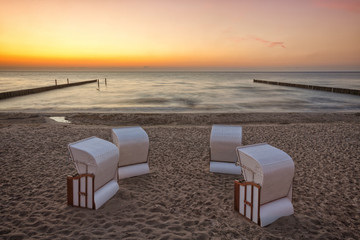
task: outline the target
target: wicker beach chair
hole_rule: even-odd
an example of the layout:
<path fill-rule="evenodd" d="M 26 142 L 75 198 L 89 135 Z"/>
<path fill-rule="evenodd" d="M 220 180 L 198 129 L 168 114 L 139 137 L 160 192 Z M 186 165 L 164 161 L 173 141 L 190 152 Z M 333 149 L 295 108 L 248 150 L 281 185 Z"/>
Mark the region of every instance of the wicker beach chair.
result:
<path fill-rule="evenodd" d="M 112 143 L 96 137 L 91 137 L 68 145 L 70 156 L 76 167 L 78 174 L 74 176 L 68 176 L 67 181 L 68 193 L 68 205 L 96 209 L 100 208 L 103 204 L 116 194 L 119 188 L 117 181 L 117 166 L 119 155 L 117 147 Z"/>
<path fill-rule="evenodd" d="M 210 138 L 210 172 L 218 173 L 233 174 L 241 174 L 241 167 L 235 164 L 237 160 L 236 147 L 241 146 L 242 142 L 242 126 L 220 125 L 213 125 Z"/>
<path fill-rule="evenodd" d="M 148 159 L 149 147 L 149 139 L 147 133 L 142 128 L 138 126 L 132 127 L 126 127 L 116 128 L 112 129 L 112 135 L 113 141 L 119 150 L 118 171 L 118 178 L 121 179 L 137 176 L 149 173 L 150 171 Z"/>
<path fill-rule="evenodd" d="M 263 227 L 273 222 L 281 217 L 292 215 L 294 211 L 292 203 L 292 184 L 295 168 L 292 158 L 287 154 L 281 150 L 264 143 L 262 144 L 250 145 L 237 148 L 238 160 L 242 168 L 245 182 L 235 181 L 235 193 L 234 197 L 235 201 L 234 209 L 247 218 Z"/>

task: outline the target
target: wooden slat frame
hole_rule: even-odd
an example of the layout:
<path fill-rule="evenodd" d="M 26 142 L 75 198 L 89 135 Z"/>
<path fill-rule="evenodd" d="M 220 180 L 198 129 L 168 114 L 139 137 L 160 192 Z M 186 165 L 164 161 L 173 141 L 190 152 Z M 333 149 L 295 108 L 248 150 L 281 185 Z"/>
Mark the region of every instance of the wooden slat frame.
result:
<path fill-rule="evenodd" d="M 240 198 L 239 200 L 240 186 L 240 182 L 237 180 L 235 180 L 234 183 L 234 210 L 239 212 L 239 205 L 240 203 L 239 204 Z"/>
<path fill-rule="evenodd" d="M 67 176 L 67 201 L 68 205 L 73 206 L 73 199 L 74 201 L 73 196 L 73 176 Z"/>
<path fill-rule="evenodd" d="M 254 203 L 253 205 L 254 195 L 254 188 L 258 188 L 258 205 L 254 207 L 258 207 L 257 216 L 257 224 L 260 225 L 260 196 L 261 186 L 253 182 L 241 182 L 235 179 L 234 184 L 234 210 L 238 212 L 242 215 L 247 219 L 251 221 L 253 221 L 254 218 L 253 213 Z M 240 186 L 244 186 L 244 202 L 240 203 Z M 251 196 L 250 203 L 247 199 L 247 186 L 251 186 Z M 250 217 L 249 219 L 246 215 L 246 206 L 250 207 Z M 240 213 L 240 204 L 245 204 L 244 205 L 244 214 Z"/>
<path fill-rule="evenodd" d="M 67 199 L 68 205 L 76 207 L 81 207 L 81 196 L 85 196 L 85 207 L 88 208 L 88 179 L 91 178 L 92 180 L 92 200 L 91 198 L 92 204 L 92 209 L 95 209 L 95 205 L 94 196 L 95 192 L 94 191 L 94 182 L 95 178 L 94 174 L 90 174 L 88 173 L 86 174 L 78 174 L 74 176 L 68 176 L 67 179 Z M 78 205 L 74 205 L 73 186 L 73 182 L 74 180 L 78 180 L 78 187 L 79 193 L 78 191 L 78 196 L 79 202 L 78 200 Z M 85 190 L 83 193 L 81 190 L 81 179 L 85 177 Z"/>

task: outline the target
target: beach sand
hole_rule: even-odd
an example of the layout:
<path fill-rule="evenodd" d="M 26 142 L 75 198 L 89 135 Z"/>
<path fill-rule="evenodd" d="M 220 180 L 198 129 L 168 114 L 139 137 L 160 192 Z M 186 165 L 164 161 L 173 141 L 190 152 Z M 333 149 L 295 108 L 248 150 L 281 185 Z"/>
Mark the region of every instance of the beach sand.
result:
<path fill-rule="evenodd" d="M 359 195 L 360 157 L 360 113 L 302 113 L 200 114 L 46 114 L 0 113 L 0 164 L 0 238 L 7 239 L 47 238 L 54 239 L 219 239 L 360 239 Z M 243 176 L 209 173 L 209 140 L 212 123 L 238 124 L 243 126 L 243 145 L 265 142 L 283 150 L 293 158 L 295 165 L 295 175 L 293 185 L 293 201 L 295 214 L 278 220 L 267 227 L 262 228 L 246 220 L 233 210 L 233 181 Z M 66 176 L 77 172 L 68 158 L 67 144 L 93 135 L 111 141 L 111 128 L 127 125 L 141 125 L 150 137 L 150 174 L 118 181 L 121 190 L 98 210 L 81 209 L 67 206 L 66 185 Z M 48 118 L 52 116 L 65 116 L 72 124 L 58 123 Z"/>

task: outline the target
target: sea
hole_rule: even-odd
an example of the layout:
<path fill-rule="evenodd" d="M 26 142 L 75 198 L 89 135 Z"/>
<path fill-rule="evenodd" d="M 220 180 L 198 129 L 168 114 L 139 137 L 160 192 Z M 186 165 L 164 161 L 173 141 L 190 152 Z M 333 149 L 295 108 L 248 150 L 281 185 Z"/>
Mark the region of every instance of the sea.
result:
<path fill-rule="evenodd" d="M 186 112 L 205 113 L 212 113 L 271 112 L 360 112 L 360 96 L 345 94 L 264 84 L 254 83 L 253 79 L 316 85 L 321 86 L 356 89 L 360 89 L 360 72 L 184 72 L 116 71 L 110 72 L 100 71 L 0 71 L 0 92 L 4 92 L 55 85 L 55 81 L 59 84 L 71 83 L 95 79 L 99 79 L 99 83 L 94 83 L 49 91 L 30 95 L 0 100 L 0 112 L 70 113 L 79 112 L 102 113 L 182 113 Z"/>

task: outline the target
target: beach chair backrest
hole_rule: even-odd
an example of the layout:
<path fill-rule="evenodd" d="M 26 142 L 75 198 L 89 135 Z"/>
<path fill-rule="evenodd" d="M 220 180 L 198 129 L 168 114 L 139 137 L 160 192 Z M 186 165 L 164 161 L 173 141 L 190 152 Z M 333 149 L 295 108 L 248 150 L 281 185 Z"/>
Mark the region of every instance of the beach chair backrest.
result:
<path fill-rule="evenodd" d="M 237 160 L 236 146 L 237 147 L 242 145 L 242 127 L 234 125 L 220 125 L 216 124 L 212 126 L 210 138 L 210 146 L 211 160 L 215 161 L 224 162 L 231 162 L 235 163 Z"/>
<path fill-rule="evenodd" d="M 146 163 L 148 161 L 149 143 L 149 138 L 145 130 L 138 126 L 132 127 L 126 127 L 116 128 L 112 129 L 112 135 L 113 141 L 119 150 L 119 156 L 118 167 L 122 167 L 125 166 L 138 164 L 142 163 Z"/>

